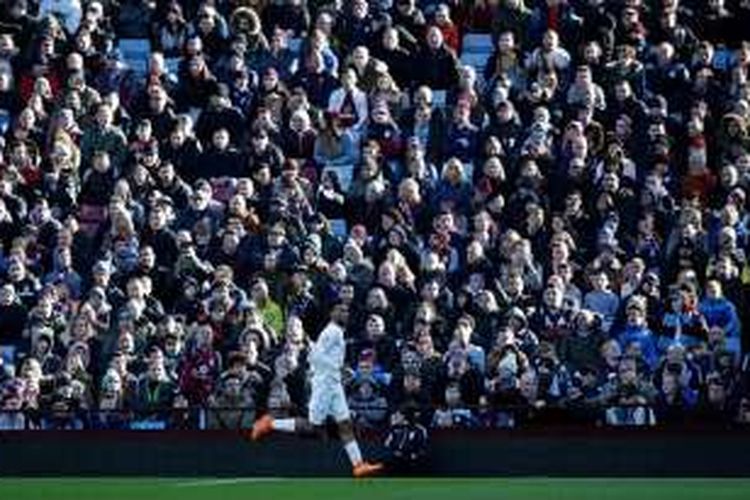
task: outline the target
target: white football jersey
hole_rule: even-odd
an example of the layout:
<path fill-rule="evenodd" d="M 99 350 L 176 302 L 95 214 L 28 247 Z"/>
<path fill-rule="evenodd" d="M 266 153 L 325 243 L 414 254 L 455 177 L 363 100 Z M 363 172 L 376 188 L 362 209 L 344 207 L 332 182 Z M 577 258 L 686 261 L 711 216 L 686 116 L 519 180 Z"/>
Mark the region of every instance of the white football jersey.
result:
<path fill-rule="evenodd" d="M 320 334 L 313 346 L 309 357 L 309 361 L 313 377 L 339 381 L 341 380 L 341 371 L 344 364 L 345 356 L 345 350 L 344 329 L 340 326 L 330 321 Z"/>

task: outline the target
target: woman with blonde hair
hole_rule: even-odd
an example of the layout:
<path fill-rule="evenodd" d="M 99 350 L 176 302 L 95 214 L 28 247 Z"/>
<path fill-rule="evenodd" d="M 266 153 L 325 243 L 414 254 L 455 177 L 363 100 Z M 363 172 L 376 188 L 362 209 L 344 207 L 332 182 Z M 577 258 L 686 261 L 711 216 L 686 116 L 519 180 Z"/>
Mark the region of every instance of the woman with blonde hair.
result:
<path fill-rule="evenodd" d="M 468 207 L 471 200 L 471 185 L 467 177 L 463 163 L 458 159 L 454 157 L 446 162 L 443 167 L 440 180 L 437 186 L 434 199 L 435 204 L 441 209 L 446 209 L 460 211 L 464 210 Z"/>
<path fill-rule="evenodd" d="M 52 207 L 59 209 L 61 213 L 66 214 L 75 209 L 80 186 L 79 170 L 81 160 L 79 148 L 70 135 L 60 129 L 52 138 L 46 154 L 48 162 L 44 169 L 43 190 Z"/>
<path fill-rule="evenodd" d="M 385 104 L 389 109 L 395 120 L 399 121 L 403 110 L 406 106 L 406 96 L 400 89 L 391 74 L 386 71 L 378 74 L 375 80 L 375 84 L 368 96 L 371 109 L 380 103 Z"/>
<path fill-rule="evenodd" d="M 80 149 L 76 143 L 74 137 L 63 128 L 57 128 L 58 124 L 52 136 L 48 152 L 49 157 L 53 170 L 73 173 L 77 173 L 80 167 L 81 160 Z"/>
<path fill-rule="evenodd" d="M 139 241 L 132 218 L 129 212 L 123 207 L 109 214 L 110 218 L 110 230 L 103 245 L 113 257 L 113 262 L 117 270 L 124 272 L 131 272 L 136 266 L 138 261 L 139 251 Z"/>

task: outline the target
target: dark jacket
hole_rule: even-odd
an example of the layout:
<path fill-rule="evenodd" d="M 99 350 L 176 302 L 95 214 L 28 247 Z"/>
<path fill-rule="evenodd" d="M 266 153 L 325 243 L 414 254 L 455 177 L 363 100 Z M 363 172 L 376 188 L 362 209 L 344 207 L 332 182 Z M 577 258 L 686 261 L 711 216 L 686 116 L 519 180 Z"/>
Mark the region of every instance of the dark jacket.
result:
<path fill-rule="evenodd" d="M 416 83 L 420 85 L 426 85 L 435 90 L 448 90 L 454 87 L 459 80 L 458 67 L 458 61 L 454 53 L 444 46 L 442 46 L 436 50 L 425 48 L 416 56 L 415 67 L 420 67 L 420 71 L 416 78 Z"/>

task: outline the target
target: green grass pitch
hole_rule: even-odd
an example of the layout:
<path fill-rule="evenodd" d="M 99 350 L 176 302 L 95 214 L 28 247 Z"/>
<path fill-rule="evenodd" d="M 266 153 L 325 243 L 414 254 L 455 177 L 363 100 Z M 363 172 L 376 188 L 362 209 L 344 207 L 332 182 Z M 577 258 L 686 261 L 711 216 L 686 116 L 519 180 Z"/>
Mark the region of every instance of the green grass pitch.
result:
<path fill-rule="evenodd" d="M 333 500 L 378 500 L 393 499 L 416 500 L 481 500 L 485 499 L 502 500 L 548 499 L 593 500 L 693 500 L 750 499 L 750 479 L 708 479 L 686 478 L 658 479 L 564 479 L 542 478 L 433 479 L 428 478 L 412 479 L 380 478 L 356 481 L 349 479 L 306 479 L 252 478 L 221 479 L 199 478 L 169 479 L 162 478 L 94 479 L 69 478 L 0 478 L 0 498 L 9 500 L 46 499 L 106 500 L 113 499 L 166 500 L 192 500 L 205 499 L 228 500 L 259 500 L 270 499 L 291 500 L 310 499 Z"/>

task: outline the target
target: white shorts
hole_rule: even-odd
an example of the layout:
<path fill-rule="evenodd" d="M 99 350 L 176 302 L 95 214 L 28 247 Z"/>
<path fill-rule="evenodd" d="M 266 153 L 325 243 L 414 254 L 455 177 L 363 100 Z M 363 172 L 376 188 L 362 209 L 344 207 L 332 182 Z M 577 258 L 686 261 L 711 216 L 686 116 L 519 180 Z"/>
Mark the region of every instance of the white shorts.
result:
<path fill-rule="evenodd" d="M 330 415 L 336 422 L 340 422 L 350 420 L 350 414 L 343 386 L 340 382 L 322 381 L 313 378 L 312 383 L 312 390 L 309 405 L 309 414 L 308 419 L 310 423 L 316 426 L 324 424 L 326 420 Z"/>

